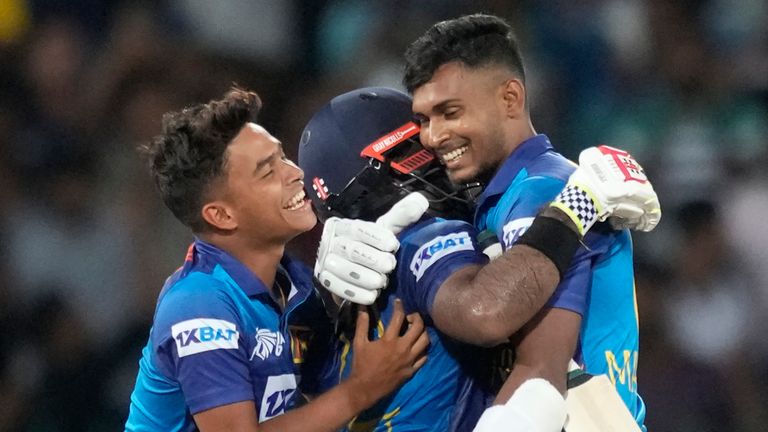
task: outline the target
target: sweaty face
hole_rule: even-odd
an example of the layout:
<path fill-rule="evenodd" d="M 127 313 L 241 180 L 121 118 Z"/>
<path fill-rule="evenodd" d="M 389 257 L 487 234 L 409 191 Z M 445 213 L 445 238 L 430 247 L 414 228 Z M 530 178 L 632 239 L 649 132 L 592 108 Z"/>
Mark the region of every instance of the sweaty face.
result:
<path fill-rule="evenodd" d="M 227 173 L 226 182 L 226 201 L 232 210 L 237 223 L 238 231 L 251 237 L 261 243 L 284 243 L 299 234 L 309 230 L 317 223 L 309 201 L 304 192 L 303 173 L 294 163 L 285 157 L 281 143 L 260 126 L 248 122 L 227 148 L 228 155 L 225 169 Z"/>
<path fill-rule="evenodd" d="M 470 69 L 457 62 L 450 62 L 439 67 L 430 81 L 415 90 L 413 94 L 413 109 L 416 119 L 421 125 L 421 141 L 424 146 L 433 150 L 445 166 L 448 175 L 453 183 L 466 183 L 478 180 L 487 181 L 509 154 L 515 143 L 505 141 L 503 127 L 507 114 L 503 90 L 508 74 L 500 67 Z"/>

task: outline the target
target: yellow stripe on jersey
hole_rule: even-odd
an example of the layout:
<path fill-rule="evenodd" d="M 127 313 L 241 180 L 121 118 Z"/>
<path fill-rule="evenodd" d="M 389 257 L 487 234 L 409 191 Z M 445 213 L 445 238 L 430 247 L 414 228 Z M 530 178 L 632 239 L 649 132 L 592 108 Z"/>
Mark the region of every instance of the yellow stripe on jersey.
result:
<path fill-rule="evenodd" d="M 381 319 L 379 319 L 377 325 L 377 338 L 381 338 L 383 336 L 384 332 L 384 325 Z"/>
<path fill-rule="evenodd" d="M 347 359 L 351 348 L 351 342 L 343 335 L 339 336 L 339 338 L 344 344 L 340 357 L 339 381 L 339 384 L 342 380 L 343 372 L 345 369 L 347 363 Z"/>
<path fill-rule="evenodd" d="M 639 329 L 639 320 L 638 305 L 636 291 L 636 285 L 634 279 L 633 280 L 633 297 L 635 316 L 636 320 L 636 324 Z"/>
<path fill-rule="evenodd" d="M 22 0 L 0 0 L 0 28 L 0 41 L 7 42 L 11 42 L 20 40 L 26 32 L 30 30 L 31 16 L 27 2 Z"/>

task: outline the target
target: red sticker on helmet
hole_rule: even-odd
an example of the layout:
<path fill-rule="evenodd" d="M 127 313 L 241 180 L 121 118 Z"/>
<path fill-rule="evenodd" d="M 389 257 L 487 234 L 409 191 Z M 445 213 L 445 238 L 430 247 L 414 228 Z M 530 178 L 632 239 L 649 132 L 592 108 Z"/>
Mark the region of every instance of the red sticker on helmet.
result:
<path fill-rule="evenodd" d="M 408 174 L 432 161 L 434 159 L 434 155 L 426 149 L 422 149 L 416 153 L 404 159 L 398 163 L 392 161 L 391 166 L 395 169 L 404 174 Z"/>
<path fill-rule="evenodd" d="M 383 154 L 394 146 L 419 133 L 420 127 L 413 122 L 409 122 L 399 128 L 379 138 L 362 150 L 360 157 L 370 157 L 383 162 L 385 159 Z"/>
<path fill-rule="evenodd" d="M 317 195 L 321 200 L 325 201 L 329 195 L 329 191 L 323 179 L 315 177 L 312 182 L 312 186 Z"/>

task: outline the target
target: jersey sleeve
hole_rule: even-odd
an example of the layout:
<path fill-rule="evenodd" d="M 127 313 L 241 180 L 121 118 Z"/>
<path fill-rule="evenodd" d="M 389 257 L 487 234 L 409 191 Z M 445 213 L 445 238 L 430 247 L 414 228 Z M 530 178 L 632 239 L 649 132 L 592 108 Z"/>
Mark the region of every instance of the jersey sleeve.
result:
<path fill-rule="evenodd" d="M 527 178 L 512 191 L 503 195 L 493 213 L 494 219 L 488 225 L 494 229 L 505 250 L 511 247 L 529 227 L 540 210 L 551 202 L 563 188 L 565 183 L 561 179 L 541 176 Z"/>
<path fill-rule="evenodd" d="M 497 234 L 505 250 L 511 247 L 522 235 L 532 223 L 537 213 L 546 205 L 553 200 L 562 189 L 565 183 L 562 179 L 543 176 L 536 176 L 525 179 L 518 189 L 517 193 L 504 196 L 499 203 L 499 214 L 500 220 L 496 222 L 496 226 L 500 228 Z M 547 307 L 566 309 L 582 315 L 586 309 L 590 289 L 593 252 L 580 247 L 566 273 L 547 303 Z"/>
<path fill-rule="evenodd" d="M 401 299 L 407 312 L 417 312 L 429 317 L 435 296 L 440 287 L 450 275 L 469 265 L 487 263 L 488 259 L 479 249 L 476 240 L 476 229 L 466 222 L 431 219 L 407 231 L 401 238 L 401 247 L 398 253 L 397 283 L 396 292 Z"/>
<path fill-rule="evenodd" d="M 571 265 L 556 288 L 546 305 L 547 307 L 565 309 L 579 314 L 583 316 L 587 307 L 587 303 L 591 285 L 591 261 L 586 254 L 577 253 Z"/>
<path fill-rule="evenodd" d="M 160 368 L 180 386 L 186 403 L 192 414 L 223 405 L 254 399 L 253 385 L 248 366 L 248 356 L 243 341 L 244 330 L 233 301 L 221 286 L 222 282 L 202 275 L 191 275 L 179 286 L 174 287 L 164 298 L 157 311 L 153 333 L 153 348 L 156 352 Z"/>

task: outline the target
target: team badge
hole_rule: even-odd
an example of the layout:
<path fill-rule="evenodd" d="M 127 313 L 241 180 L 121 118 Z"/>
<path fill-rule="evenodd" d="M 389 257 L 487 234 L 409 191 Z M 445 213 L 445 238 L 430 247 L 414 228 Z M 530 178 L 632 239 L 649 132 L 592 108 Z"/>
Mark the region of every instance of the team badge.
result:
<path fill-rule="evenodd" d="M 282 354 L 283 349 L 283 345 L 285 342 L 283 335 L 279 332 L 274 332 L 267 329 L 256 328 L 256 345 L 249 360 L 253 360 L 255 356 L 262 360 L 265 360 L 273 354 L 278 357 Z"/>

